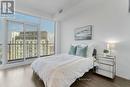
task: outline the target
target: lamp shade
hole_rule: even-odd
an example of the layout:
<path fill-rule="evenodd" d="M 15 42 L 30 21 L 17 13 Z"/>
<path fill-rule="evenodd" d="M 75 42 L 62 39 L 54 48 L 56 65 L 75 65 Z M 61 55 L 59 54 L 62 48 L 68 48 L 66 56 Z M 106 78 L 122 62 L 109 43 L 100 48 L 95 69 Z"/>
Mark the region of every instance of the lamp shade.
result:
<path fill-rule="evenodd" d="M 107 42 L 107 48 L 109 51 L 109 52 L 111 56 L 113 49 L 114 51 L 115 45 L 115 43 L 113 42 Z"/>

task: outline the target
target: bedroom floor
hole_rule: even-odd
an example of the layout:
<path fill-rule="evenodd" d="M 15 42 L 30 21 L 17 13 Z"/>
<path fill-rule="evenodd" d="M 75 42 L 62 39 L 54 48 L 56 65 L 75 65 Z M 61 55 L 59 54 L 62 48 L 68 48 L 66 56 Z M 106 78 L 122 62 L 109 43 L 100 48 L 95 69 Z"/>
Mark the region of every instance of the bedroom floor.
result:
<path fill-rule="evenodd" d="M 0 87 L 44 87 L 44 85 L 42 81 L 40 80 L 39 79 L 34 73 L 33 75 L 33 72 L 30 66 L 31 65 L 26 65 L 24 66 L 18 67 L 5 70 L 0 70 Z M 130 87 L 130 81 L 117 77 L 116 78 L 116 79 L 112 81 L 112 80 L 98 75 L 90 73 L 85 74 L 82 78 L 79 78 L 81 79 L 75 81 L 75 83 L 73 83 L 71 87 Z M 87 80 L 85 79 L 88 78 Z"/>

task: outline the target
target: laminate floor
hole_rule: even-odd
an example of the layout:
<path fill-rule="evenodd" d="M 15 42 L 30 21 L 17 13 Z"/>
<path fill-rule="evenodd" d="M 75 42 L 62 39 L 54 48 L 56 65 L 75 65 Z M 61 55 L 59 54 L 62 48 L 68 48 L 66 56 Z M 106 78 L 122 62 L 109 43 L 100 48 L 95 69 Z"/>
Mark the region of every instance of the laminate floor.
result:
<path fill-rule="evenodd" d="M 26 66 L 22 66 L 9 69 L 4 70 L 0 70 L 0 87 L 44 87 L 44 85 L 43 81 L 39 80 L 38 76 L 34 74 L 30 66 L 31 65 L 24 65 Z M 72 87 L 130 87 L 130 81 L 128 81 L 128 80 L 117 77 L 116 76 L 115 80 L 108 79 L 108 78 L 97 75 L 90 72 L 91 73 L 86 73 L 83 77 L 75 81 L 71 86 Z"/>

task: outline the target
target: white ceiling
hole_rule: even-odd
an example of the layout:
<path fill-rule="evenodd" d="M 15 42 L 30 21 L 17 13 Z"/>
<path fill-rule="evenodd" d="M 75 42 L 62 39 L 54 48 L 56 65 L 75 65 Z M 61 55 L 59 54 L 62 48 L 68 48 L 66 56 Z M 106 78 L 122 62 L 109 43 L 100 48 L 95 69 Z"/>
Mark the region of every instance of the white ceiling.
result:
<path fill-rule="evenodd" d="M 60 9 L 70 7 L 82 1 L 83 0 L 15 0 L 16 8 L 17 10 L 17 7 L 20 8 L 34 9 L 36 11 L 43 12 L 47 14 L 52 15 L 56 14 Z"/>
<path fill-rule="evenodd" d="M 98 4 L 106 0 L 15 0 L 16 10 L 18 9 L 23 10 L 34 12 L 41 15 L 48 15 L 52 17 L 57 16 L 57 15 L 59 11 L 59 10 L 64 9 L 63 12 L 69 10 L 74 7 L 78 6 L 80 4 L 82 5 L 81 3 L 85 3 L 83 5 L 85 5 L 85 7 L 95 6 L 93 5 Z"/>

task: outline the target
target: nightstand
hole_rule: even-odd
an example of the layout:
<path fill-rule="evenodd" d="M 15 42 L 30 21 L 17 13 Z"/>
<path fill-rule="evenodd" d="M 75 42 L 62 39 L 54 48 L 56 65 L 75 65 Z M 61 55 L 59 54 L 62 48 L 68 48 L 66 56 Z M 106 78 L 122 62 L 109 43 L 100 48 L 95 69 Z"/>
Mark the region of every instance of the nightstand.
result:
<path fill-rule="evenodd" d="M 98 55 L 95 61 L 94 62 L 95 69 L 95 73 L 105 76 L 109 78 L 114 79 L 114 78 L 116 74 L 116 56 L 106 56 Z"/>

